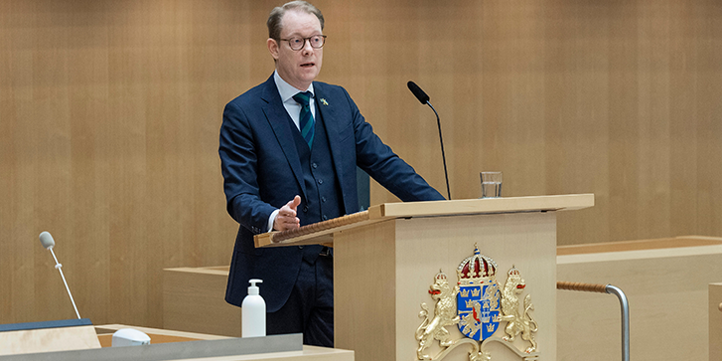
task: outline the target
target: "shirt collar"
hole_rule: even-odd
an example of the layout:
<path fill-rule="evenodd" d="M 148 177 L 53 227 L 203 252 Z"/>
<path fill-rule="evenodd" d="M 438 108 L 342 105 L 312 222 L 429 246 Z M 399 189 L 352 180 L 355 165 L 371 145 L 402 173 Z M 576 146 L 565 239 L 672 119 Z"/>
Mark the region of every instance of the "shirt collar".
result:
<path fill-rule="evenodd" d="M 290 100 L 294 102 L 296 101 L 291 98 L 296 94 L 301 92 L 296 88 L 287 83 L 286 81 L 281 78 L 277 71 L 274 71 L 274 80 L 282 100 L 284 103 Z M 315 96 L 314 88 L 313 87 L 313 83 L 311 83 L 307 90 L 311 92 Z"/>

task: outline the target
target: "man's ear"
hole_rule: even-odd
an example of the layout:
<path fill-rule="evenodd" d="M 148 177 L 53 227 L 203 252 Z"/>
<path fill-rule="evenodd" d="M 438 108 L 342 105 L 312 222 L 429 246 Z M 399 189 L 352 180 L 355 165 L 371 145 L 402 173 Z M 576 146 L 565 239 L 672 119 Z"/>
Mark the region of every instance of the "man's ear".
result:
<path fill-rule="evenodd" d="M 277 42 L 273 39 L 268 37 L 267 42 L 267 46 L 270 53 L 274 59 L 274 60 L 278 60 L 279 56 L 279 46 Z"/>

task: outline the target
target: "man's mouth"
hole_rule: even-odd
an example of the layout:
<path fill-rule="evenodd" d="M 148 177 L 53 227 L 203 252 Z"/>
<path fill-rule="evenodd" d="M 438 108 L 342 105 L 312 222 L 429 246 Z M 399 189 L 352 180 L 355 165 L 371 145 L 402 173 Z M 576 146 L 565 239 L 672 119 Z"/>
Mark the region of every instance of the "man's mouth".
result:
<path fill-rule="evenodd" d="M 303 63 L 302 62 L 301 67 L 311 67 L 315 66 L 315 63 L 311 62 L 307 63 Z"/>

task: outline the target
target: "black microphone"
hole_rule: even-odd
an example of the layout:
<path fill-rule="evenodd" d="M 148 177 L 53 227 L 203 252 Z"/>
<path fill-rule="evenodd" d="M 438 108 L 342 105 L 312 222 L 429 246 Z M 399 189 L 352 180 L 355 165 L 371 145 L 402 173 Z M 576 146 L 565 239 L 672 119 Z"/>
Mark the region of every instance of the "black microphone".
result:
<path fill-rule="evenodd" d="M 443 140 L 440 122 L 440 120 L 437 112 L 434 108 L 429 101 L 430 99 L 428 95 L 418 86 L 412 81 L 408 81 L 407 85 L 409 89 L 422 104 L 429 105 L 434 112 L 436 116 L 439 133 L 441 148 L 445 174 L 448 199 L 451 200 L 450 190 L 448 176 Z"/>
<path fill-rule="evenodd" d="M 423 105 L 427 104 L 429 101 L 429 96 L 420 88 L 412 81 L 408 81 L 407 85 L 410 90 Z"/>

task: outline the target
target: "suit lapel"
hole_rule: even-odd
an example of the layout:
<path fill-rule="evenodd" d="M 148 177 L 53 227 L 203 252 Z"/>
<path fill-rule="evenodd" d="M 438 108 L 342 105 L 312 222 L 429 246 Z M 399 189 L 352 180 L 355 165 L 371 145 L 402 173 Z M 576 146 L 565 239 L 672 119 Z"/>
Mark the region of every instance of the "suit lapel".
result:
<path fill-rule="evenodd" d="M 321 114 L 326 131 L 329 145 L 337 178 L 337 182 L 341 190 L 342 201 L 346 212 L 350 209 L 346 203 L 346 196 L 351 190 L 349 189 L 350 185 L 343 181 L 344 175 L 348 170 L 344 169 L 343 164 L 347 163 L 346 157 L 350 156 L 343 149 L 340 137 L 339 120 L 343 119 L 338 107 L 334 105 L 332 94 L 326 92 L 327 89 L 321 84 L 314 82 L 314 86 L 317 108 Z"/>
<path fill-rule="evenodd" d="M 307 199 L 306 191 L 302 173 L 300 160 L 289 125 L 289 116 L 283 104 L 272 76 L 266 81 L 263 98 L 267 103 L 263 110 L 270 125 L 274 132 L 276 139 L 288 162 L 299 185 L 303 192 L 302 196 L 304 200 Z"/>

